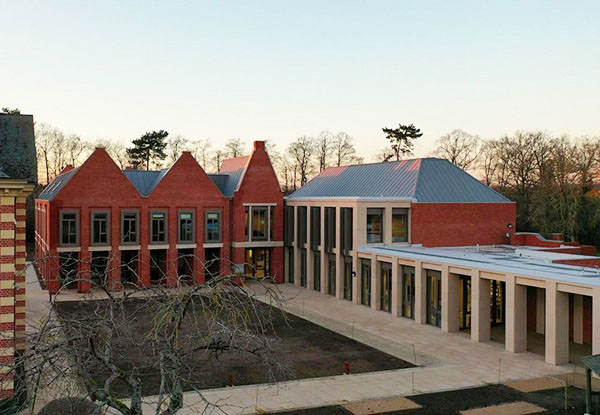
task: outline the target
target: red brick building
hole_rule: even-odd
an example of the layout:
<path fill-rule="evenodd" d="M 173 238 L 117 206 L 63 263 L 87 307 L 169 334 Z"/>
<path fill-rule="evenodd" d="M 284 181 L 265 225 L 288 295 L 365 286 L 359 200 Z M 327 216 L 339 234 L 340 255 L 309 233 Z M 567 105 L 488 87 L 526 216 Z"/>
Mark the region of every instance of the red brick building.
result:
<path fill-rule="evenodd" d="M 217 275 L 231 272 L 259 276 L 271 275 L 279 283 L 283 278 L 283 194 L 262 141 L 255 141 L 252 155 L 225 160 L 219 174 L 207 174 L 189 152 L 184 152 L 170 169 L 158 171 L 121 170 L 103 149 L 98 147 L 79 168 L 68 167 L 36 198 L 36 255 L 39 269 L 52 293 L 63 286 L 76 287 L 81 292 L 86 292 L 95 284 L 107 283 L 110 289 L 120 289 L 125 282 L 144 287 L 159 283 L 175 286 L 180 279 L 194 279 L 199 283 Z"/>

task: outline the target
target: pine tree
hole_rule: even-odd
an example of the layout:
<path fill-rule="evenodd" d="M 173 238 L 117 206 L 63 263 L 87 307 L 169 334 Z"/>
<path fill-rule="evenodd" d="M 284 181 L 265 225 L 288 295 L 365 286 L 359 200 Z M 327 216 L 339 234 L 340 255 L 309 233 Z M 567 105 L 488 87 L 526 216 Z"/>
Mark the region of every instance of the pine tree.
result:
<path fill-rule="evenodd" d="M 149 170 L 151 161 L 155 163 L 159 160 L 163 161 L 166 157 L 165 149 L 167 145 L 166 140 L 168 134 L 165 130 L 160 130 L 146 133 L 139 138 L 132 141 L 134 147 L 127 149 L 127 153 L 131 162 L 134 166 L 145 165 L 146 170 Z"/>
<path fill-rule="evenodd" d="M 399 124 L 399 128 L 384 128 L 382 129 L 390 143 L 393 154 L 396 158 L 396 160 L 400 160 L 404 155 L 411 155 L 414 147 L 412 140 L 419 138 L 424 134 L 412 124 L 408 125 Z"/>

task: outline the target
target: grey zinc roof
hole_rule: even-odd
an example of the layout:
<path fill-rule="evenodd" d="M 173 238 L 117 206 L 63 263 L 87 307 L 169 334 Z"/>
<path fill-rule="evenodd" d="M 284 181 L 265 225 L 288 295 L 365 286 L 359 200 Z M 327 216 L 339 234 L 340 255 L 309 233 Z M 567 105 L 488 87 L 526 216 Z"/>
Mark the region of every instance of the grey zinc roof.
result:
<path fill-rule="evenodd" d="M 219 188 L 226 197 L 233 197 L 235 191 L 237 190 L 242 179 L 249 156 L 243 156 L 224 160 L 218 175 L 227 176 L 227 180 L 220 186 L 215 182 Z"/>
<path fill-rule="evenodd" d="M 68 183 L 78 170 L 80 168 L 74 168 L 56 177 L 40 194 L 36 199 L 47 200 L 52 201 L 56 196 L 64 187 Z"/>
<path fill-rule="evenodd" d="M 127 178 L 136 188 L 142 196 L 148 196 L 157 186 L 168 171 L 168 169 L 164 169 L 159 171 L 133 170 L 123 170 L 123 172 Z"/>
<path fill-rule="evenodd" d="M 287 198 L 291 200 L 314 198 L 351 198 L 402 199 L 420 202 L 455 203 L 507 203 L 511 201 L 445 159 L 431 158 L 407 160 L 328 168 Z"/>

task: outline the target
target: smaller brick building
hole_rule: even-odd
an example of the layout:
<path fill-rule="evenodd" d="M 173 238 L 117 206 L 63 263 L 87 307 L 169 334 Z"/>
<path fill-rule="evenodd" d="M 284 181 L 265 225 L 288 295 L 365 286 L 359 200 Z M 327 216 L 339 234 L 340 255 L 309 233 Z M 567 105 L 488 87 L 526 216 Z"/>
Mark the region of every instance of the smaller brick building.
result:
<path fill-rule="evenodd" d="M 216 275 L 232 272 L 242 275 L 271 276 L 278 282 L 283 281 L 283 195 L 262 141 L 256 141 L 252 152 L 249 156 L 226 160 L 219 174 L 207 174 L 189 152 L 185 152 L 169 169 L 158 171 L 120 170 L 103 148 L 99 148 L 78 168 L 67 167 L 36 199 L 36 256 L 39 261 L 39 269 L 50 291 L 55 293 L 62 287 L 76 288 L 85 293 L 95 284 L 108 284 L 110 289 L 119 289 L 126 283 L 146 287 L 152 284 L 177 285 L 179 281 L 191 280 L 200 283 Z"/>

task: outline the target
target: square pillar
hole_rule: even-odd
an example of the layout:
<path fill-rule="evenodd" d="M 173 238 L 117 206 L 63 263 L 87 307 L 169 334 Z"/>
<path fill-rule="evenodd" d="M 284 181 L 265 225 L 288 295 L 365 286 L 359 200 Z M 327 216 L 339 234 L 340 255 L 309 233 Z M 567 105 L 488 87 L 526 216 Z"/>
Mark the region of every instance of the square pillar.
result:
<path fill-rule="evenodd" d="M 338 205 L 335 208 L 335 215 L 336 221 L 335 225 L 336 233 L 336 248 L 337 252 L 336 257 L 336 298 L 343 299 L 344 288 L 343 263 L 342 259 L 341 238 L 341 209 Z"/>
<path fill-rule="evenodd" d="M 426 306 L 427 308 L 426 299 L 426 274 L 422 267 L 422 262 L 415 262 L 415 292 L 414 319 L 417 324 L 426 324 Z"/>
<path fill-rule="evenodd" d="M 167 250 L 167 260 L 166 279 L 166 283 L 167 287 L 173 288 L 178 286 L 178 261 L 179 259 L 178 254 L 178 250 L 175 248 L 171 248 Z"/>
<path fill-rule="evenodd" d="M 546 291 L 546 317 L 545 340 L 545 358 L 546 362 L 556 365 L 567 364 L 569 361 L 569 301 L 568 293 L 558 291 L 556 282 L 552 281 L 548 281 Z"/>
<path fill-rule="evenodd" d="M 392 291 L 391 308 L 391 312 L 393 316 L 397 317 L 401 316 L 401 276 L 399 270 L 399 266 L 397 262 L 393 258 L 392 267 Z"/>
<path fill-rule="evenodd" d="M 441 328 L 443 332 L 459 332 L 459 278 L 457 274 L 449 273 L 448 266 L 444 266 L 442 270 L 441 277 L 442 278 L 441 285 L 442 285 L 441 302 L 442 311 L 441 316 L 442 317 Z"/>
<path fill-rule="evenodd" d="M 294 222 L 293 226 L 294 238 L 293 242 L 294 256 L 294 286 L 300 286 L 300 248 L 302 248 L 299 243 L 298 226 L 299 221 L 298 220 L 298 206 L 294 206 Z"/>
<path fill-rule="evenodd" d="M 380 263 L 376 259 L 376 255 L 371 255 L 371 308 L 378 311 L 381 307 L 380 302 L 381 298 L 380 291 L 381 293 L 381 288 L 379 284 Z"/>
<path fill-rule="evenodd" d="M 594 287 L 593 291 L 592 304 L 592 354 L 600 354 L 600 287 Z"/>
<path fill-rule="evenodd" d="M 78 265 L 77 280 L 77 287 L 79 293 L 86 293 L 90 290 L 92 286 L 91 281 L 91 261 L 92 257 L 90 252 L 86 249 L 81 249 L 80 256 Z"/>
<path fill-rule="evenodd" d="M 314 284 L 313 282 L 314 278 L 313 267 L 314 263 L 312 247 L 311 238 L 311 207 L 307 205 L 306 210 L 307 211 L 306 218 L 306 226 L 307 240 L 306 247 L 307 245 L 306 254 L 306 288 L 313 291 Z"/>
<path fill-rule="evenodd" d="M 362 288 L 360 283 L 361 279 L 361 271 L 360 260 L 357 255 L 355 250 L 352 259 L 352 266 L 354 274 L 352 279 L 353 291 L 352 289 L 353 297 L 352 302 L 357 305 L 360 304 L 361 296 L 361 288 Z"/>
<path fill-rule="evenodd" d="M 514 275 L 508 275 L 506 282 L 506 310 L 505 333 L 505 347 L 507 351 L 516 353 L 526 351 L 527 345 L 527 286 L 516 284 L 516 280 Z"/>
<path fill-rule="evenodd" d="M 122 288 L 121 277 L 121 251 L 118 250 L 118 247 L 112 247 L 111 251 L 107 252 L 108 258 L 107 262 L 108 272 L 108 289 L 112 291 L 117 291 Z"/>
<path fill-rule="evenodd" d="M 476 342 L 485 342 L 490 340 L 491 331 L 490 318 L 490 281 L 480 277 L 479 271 L 475 270 L 472 274 L 472 281 L 471 285 L 472 289 L 472 301 L 471 310 L 472 314 L 471 323 L 471 339 Z"/>
<path fill-rule="evenodd" d="M 327 274 L 328 268 L 328 254 L 325 248 L 326 245 L 325 240 L 326 236 L 325 227 L 325 208 L 322 206 L 320 206 L 320 226 L 321 236 L 320 241 L 321 263 L 321 294 L 327 295 L 328 291 L 328 278 Z"/>

